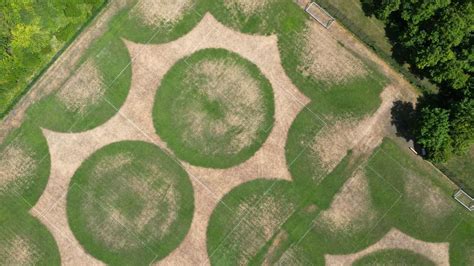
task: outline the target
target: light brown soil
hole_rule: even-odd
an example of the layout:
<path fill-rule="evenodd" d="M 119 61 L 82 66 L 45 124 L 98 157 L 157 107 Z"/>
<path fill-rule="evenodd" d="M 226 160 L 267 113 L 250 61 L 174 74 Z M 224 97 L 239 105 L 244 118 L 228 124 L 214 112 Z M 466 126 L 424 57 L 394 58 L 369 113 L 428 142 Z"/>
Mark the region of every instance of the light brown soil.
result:
<path fill-rule="evenodd" d="M 308 21 L 307 26 L 307 31 L 304 35 L 305 39 L 302 56 L 303 60 L 302 65 L 298 66 L 298 69 L 306 76 L 314 77 L 315 79 L 333 83 L 342 83 L 354 78 L 361 77 L 368 74 L 367 70 L 362 61 L 356 57 L 338 43 L 337 40 L 328 35 L 326 29 L 320 25 Z"/>
<path fill-rule="evenodd" d="M 356 253 L 344 255 L 325 255 L 326 265 L 350 265 L 356 260 L 365 256 L 366 255 L 379 250 L 388 249 L 407 249 L 431 259 L 436 265 L 449 265 L 449 243 L 433 243 L 421 241 L 413 238 L 395 229 L 391 229 L 383 238 L 376 243 L 361 251 Z"/>
<path fill-rule="evenodd" d="M 88 60 L 83 64 L 75 74 L 70 77 L 59 91 L 57 95 L 59 99 L 66 107 L 69 111 L 78 112 L 82 114 L 86 112 L 88 108 L 99 103 L 105 92 L 105 86 L 102 82 L 101 74 L 100 73 L 92 60 Z"/>
<path fill-rule="evenodd" d="M 360 230 L 360 228 L 372 223 L 376 218 L 376 213 L 374 213 L 369 191 L 368 181 L 363 170 L 359 167 L 353 174 L 353 176 L 346 181 L 340 192 L 337 193 L 329 209 L 322 211 L 317 222 L 321 222 L 323 226 L 332 231 L 345 232 L 350 232 Z"/>
<path fill-rule="evenodd" d="M 137 16 L 141 18 L 143 22 L 147 25 L 155 26 L 166 23 L 172 23 L 178 21 L 184 14 L 188 10 L 192 8 L 194 1 L 192 0 L 140 0 L 137 4 L 134 10 L 130 11 L 130 16 Z"/>
<path fill-rule="evenodd" d="M 159 263 L 164 264 L 209 264 L 206 243 L 206 230 L 209 217 L 222 196 L 239 184 L 261 177 L 272 177 L 280 179 L 291 180 L 286 164 L 284 148 L 289 127 L 296 116 L 309 100 L 299 92 L 286 75 L 281 65 L 276 36 L 253 36 L 235 32 L 218 23 L 210 14 L 206 14 L 201 22 L 185 36 L 175 41 L 159 45 L 145 45 L 125 42 L 132 56 L 132 85 L 126 100 L 119 113 L 104 124 L 94 129 L 81 133 L 60 133 L 43 130 L 49 144 L 52 163 L 50 178 L 45 191 L 31 212 L 42 220 L 51 231 L 58 244 L 64 264 L 101 264 L 98 260 L 86 254 L 71 232 L 67 223 L 65 197 L 70 178 L 85 158 L 105 145 L 122 140 L 139 140 L 151 142 L 169 151 L 166 146 L 155 133 L 151 115 L 156 91 L 164 74 L 180 59 L 204 48 L 223 48 L 236 53 L 256 64 L 272 85 L 274 93 L 276 123 L 262 147 L 254 156 L 245 162 L 232 168 L 216 170 L 198 167 L 181 162 L 190 176 L 194 188 L 195 210 L 190 230 L 181 245 Z"/>
<path fill-rule="evenodd" d="M 245 15 L 250 15 L 254 14 L 258 12 L 271 2 L 273 0 L 224 0 L 224 3 L 227 8 L 231 9 L 236 8 L 242 11 Z"/>
<path fill-rule="evenodd" d="M 29 186 L 28 182 L 31 181 L 26 178 L 32 175 L 37 166 L 37 162 L 32 157 L 33 154 L 20 144 L 12 143 L 5 148 L 0 154 L 0 194 L 5 193 L 12 184 L 18 187 L 24 188 Z"/>
<path fill-rule="evenodd" d="M 391 108 L 394 102 L 398 97 L 398 88 L 391 86 L 387 86 L 381 94 L 382 103 L 375 113 L 358 121 L 351 119 L 336 120 L 335 122 L 324 127 L 321 132 L 317 135 L 312 148 L 312 152 L 321 164 L 324 169 L 329 172 L 334 169 L 347 153 L 347 151 L 352 149 L 359 154 L 370 154 L 381 142 L 384 136 L 388 135 Z"/>

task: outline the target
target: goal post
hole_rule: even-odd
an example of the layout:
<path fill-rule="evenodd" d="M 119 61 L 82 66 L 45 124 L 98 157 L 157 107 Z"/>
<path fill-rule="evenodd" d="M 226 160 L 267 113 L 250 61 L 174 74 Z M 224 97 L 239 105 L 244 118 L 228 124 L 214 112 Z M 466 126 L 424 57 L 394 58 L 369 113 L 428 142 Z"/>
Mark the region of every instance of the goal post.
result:
<path fill-rule="evenodd" d="M 467 194 L 466 192 L 461 189 L 455 193 L 454 197 L 456 200 L 457 201 L 470 211 L 473 211 L 474 209 L 474 199 Z"/>
<path fill-rule="evenodd" d="M 327 29 L 328 29 L 335 20 L 327 11 L 313 1 L 306 6 L 305 11 L 313 18 L 323 26 Z"/>

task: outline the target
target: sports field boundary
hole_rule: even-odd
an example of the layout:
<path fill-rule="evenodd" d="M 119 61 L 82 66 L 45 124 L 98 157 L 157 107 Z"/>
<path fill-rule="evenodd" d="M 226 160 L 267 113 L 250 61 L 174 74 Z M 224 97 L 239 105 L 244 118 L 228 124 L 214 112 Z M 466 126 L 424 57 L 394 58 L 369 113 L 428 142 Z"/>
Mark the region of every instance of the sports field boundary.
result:
<path fill-rule="evenodd" d="M 7 104 L 7 108 L 0 114 L 0 120 L 2 120 L 10 114 L 10 113 L 15 107 L 31 90 L 33 86 L 47 71 L 57 60 L 74 42 L 79 36 L 79 35 L 83 33 L 85 29 L 89 27 L 92 23 L 104 9 L 110 2 L 109 0 L 105 0 L 97 9 L 93 11 L 91 15 L 81 26 L 70 39 L 65 42 L 64 44 L 49 61 L 48 63 L 41 68 L 39 70 L 17 96 L 14 97 L 11 102 Z"/>

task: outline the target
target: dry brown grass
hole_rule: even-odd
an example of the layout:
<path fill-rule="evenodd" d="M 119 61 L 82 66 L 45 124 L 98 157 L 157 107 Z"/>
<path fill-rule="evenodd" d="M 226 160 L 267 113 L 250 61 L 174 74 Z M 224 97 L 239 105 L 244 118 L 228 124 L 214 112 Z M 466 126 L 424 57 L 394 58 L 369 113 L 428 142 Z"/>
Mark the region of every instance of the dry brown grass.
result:
<path fill-rule="evenodd" d="M 358 168 L 354 173 L 352 177 L 347 180 L 340 192 L 337 193 L 329 209 L 322 211 L 318 222 L 320 222 L 331 231 L 339 231 L 346 232 L 359 230 L 360 225 L 366 225 L 372 222 L 376 219 L 376 214 L 373 208 L 368 185 L 368 181 L 363 170 Z"/>
<path fill-rule="evenodd" d="M 272 0 L 224 0 L 224 3 L 227 8 L 231 9 L 236 8 L 240 10 L 245 14 L 248 15 L 252 15 L 258 12 L 263 9 L 266 5 L 270 4 Z"/>
<path fill-rule="evenodd" d="M 325 255 L 326 263 L 329 265 L 350 265 L 355 261 L 373 252 L 385 249 L 406 249 L 422 255 L 430 259 L 437 265 L 449 265 L 449 243 L 431 243 L 415 239 L 395 229 L 391 229 L 381 240 L 365 249 L 356 253 L 344 255 Z"/>
<path fill-rule="evenodd" d="M 426 178 L 422 177 L 412 174 L 408 174 L 406 180 L 404 187 L 404 195 L 406 195 L 412 204 L 418 206 L 417 210 L 419 210 L 424 215 L 430 216 L 436 218 L 441 218 L 446 216 L 450 214 L 454 210 L 453 201 L 445 195 L 441 189 L 437 186 L 430 183 Z"/>
<path fill-rule="evenodd" d="M 135 176 L 130 176 L 130 172 L 122 176 L 117 176 L 116 182 L 122 182 L 123 191 L 108 191 L 109 194 L 104 196 L 99 199 L 87 194 L 84 195 L 87 203 L 82 206 L 84 214 L 90 213 L 86 218 L 88 229 L 92 231 L 97 237 L 97 239 L 110 248 L 116 250 L 128 250 L 147 244 L 148 241 L 155 241 L 160 239 L 169 234 L 170 227 L 176 221 L 180 200 L 176 185 L 173 180 L 169 180 L 169 173 L 162 171 L 158 166 L 152 165 L 146 177 L 143 173 Z M 119 199 L 122 193 L 131 193 L 136 197 L 144 204 L 139 213 L 131 217 L 123 213 L 121 209 L 113 207 L 111 203 Z M 126 155 L 120 157 L 118 161 L 107 168 L 110 171 L 124 167 L 130 158 Z M 105 218 L 95 215 L 97 202 L 106 213 Z M 158 189 L 153 183 L 155 179 L 171 181 L 165 185 L 160 185 Z M 103 161 L 110 162 L 112 158 L 107 158 Z M 102 168 L 99 172 L 103 172 L 106 168 Z M 138 235 L 143 241 L 139 240 Z"/>
<path fill-rule="evenodd" d="M 322 81 L 334 83 L 342 83 L 354 78 L 360 77 L 366 75 L 368 72 L 362 61 L 356 57 L 333 38 L 327 34 L 327 30 L 319 24 L 312 23 L 308 23 L 307 28 L 309 29 L 304 34 L 305 41 L 302 53 L 303 63 L 297 68 L 306 76 L 310 76 Z"/>
<path fill-rule="evenodd" d="M 359 154 L 369 154 L 380 144 L 383 138 L 388 132 L 390 117 L 390 112 L 393 102 L 397 97 L 398 92 L 396 87 L 392 86 L 388 86 L 384 90 L 381 95 L 382 100 L 381 104 L 375 113 L 358 121 L 353 119 L 332 119 L 334 122 L 324 127 L 320 133 L 316 137 L 312 146 L 312 150 L 313 154 L 321 164 L 322 168 L 328 172 L 334 169 L 337 164 L 341 161 L 348 151 L 352 149 Z"/>
<path fill-rule="evenodd" d="M 140 0 L 137 4 L 136 9 L 130 12 L 130 16 L 137 16 L 141 18 L 143 22 L 147 25 L 154 26 L 167 23 L 173 23 L 180 20 L 186 11 L 192 8 L 194 1 L 192 0 Z"/>
<path fill-rule="evenodd" d="M 21 145 L 16 143 L 12 143 L 5 148 L 0 155 L 0 194 L 4 193 L 12 185 L 23 188 L 30 186 L 31 180 L 26 178 L 32 176 L 37 166 L 37 162 L 33 158 L 33 153 L 26 148 Z"/>
<path fill-rule="evenodd" d="M 6 242 L 2 242 L 0 246 L 0 264 L 5 265 L 36 265 L 39 254 L 37 248 L 31 245 L 29 241 L 17 235 L 10 241 Z"/>
<path fill-rule="evenodd" d="M 187 79 L 192 81 L 205 80 L 204 84 L 200 91 L 210 102 L 217 102 L 224 110 L 224 118 L 216 120 L 209 118 L 205 110 L 193 110 L 197 108 L 192 106 L 183 108 L 189 108 L 189 116 L 187 116 L 187 124 L 191 125 L 188 130 L 184 132 L 183 137 L 190 143 L 205 143 L 210 141 L 206 139 L 209 134 L 218 138 L 226 135 L 238 128 L 240 132 L 233 137 L 229 144 L 220 148 L 223 153 L 234 154 L 251 145 L 258 135 L 259 126 L 265 120 L 265 108 L 261 91 L 258 83 L 245 69 L 229 60 L 223 59 L 209 60 L 203 61 L 196 65 L 188 75 Z"/>
<path fill-rule="evenodd" d="M 62 88 L 58 91 L 57 96 L 60 101 L 64 104 L 69 111 L 78 112 L 82 114 L 86 112 L 88 107 L 98 104 L 105 92 L 105 86 L 102 82 L 100 73 L 92 60 L 88 60 L 83 64 L 75 74 L 68 79 Z"/>
<path fill-rule="evenodd" d="M 226 241 L 229 243 L 239 243 L 239 246 L 243 248 L 237 259 L 239 265 L 247 265 L 250 258 L 256 256 L 261 247 L 268 241 L 270 240 L 284 222 L 290 216 L 293 211 L 295 206 L 291 203 L 287 202 L 283 199 L 278 199 L 274 197 L 266 196 L 260 199 L 261 196 L 253 196 L 238 206 L 235 217 L 239 219 L 245 219 L 235 229 Z"/>

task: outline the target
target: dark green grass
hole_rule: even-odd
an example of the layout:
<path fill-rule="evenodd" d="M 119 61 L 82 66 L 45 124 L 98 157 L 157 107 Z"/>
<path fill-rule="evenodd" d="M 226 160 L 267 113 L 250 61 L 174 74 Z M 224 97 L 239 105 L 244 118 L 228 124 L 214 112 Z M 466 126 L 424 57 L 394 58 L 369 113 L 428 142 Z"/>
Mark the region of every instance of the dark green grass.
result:
<path fill-rule="evenodd" d="M 369 254 L 357 260 L 353 264 L 354 266 L 371 265 L 409 265 L 428 266 L 432 266 L 437 265 L 429 259 L 424 256 L 409 250 L 399 249 L 384 249 L 386 250 L 377 251 Z"/>
<path fill-rule="evenodd" d="M 156 95 L 153 113 L 154 124 L 158 135 L 164 140 L 179 158 L 195 165 L 214 168 L 226 168 L 240 163 L 251 157 L 261 146 L 271 131 L 274 121 L 274 104 L 273 93 L 270 83 L 261 73 L 257 66 L 238 55 L 222 49 L 205 49 L 182 59 L 172 67 L 164 77 Z M 262 110 L 256 110 L 264 115 L 264 121 L 258 125 L 257 135 L 250 145 L 231 152 L 224 149 L 244 128 L 230 128 L 221 136 L 210 134 L 210 127 L 227 117 L 235 108 L 226 103 L 210 99 L 203 91 L 202 86 L 207 86 L 207 77 L 199 76 L 190 79 L 186 77 L 193 72 L 198 64 L 207 60 L 232 63 L 239 67 L 257 83 L 262 97 Z M 205 112 L 206 115 L 202 125 L 206 131 L 202 135 L 204 140 L 199 143 L 186 138 L 185 133 L 191 131 L 190 125 L 186 118 L 194 112 Z M 247 114 L 245 119 L 251 119 L 254 111 L 247 107 L 242 107 L 242 115 Z M 224 75 L 221 79 L 227 79 Z"/>
<path fill-rule="evenodd" d="M 50 169 L 50 157 L 46 140 L 43 135 L 40 129 L 30 122 L 25 122 L 22 126 L 9 134 L 0 146 L 0 153 L 3 153 L 10 145 L 19 146 L 25 150 L 30 155 L 36 164 L 32 172 L 27 176 L 21 176 L 18 180 L 8 184 L 0 193 L 0 209 L 8 209 L 13 210 L 19 208 L 27 210 L 31 208 L 36 203 L 44 189 L 48 180 Z"/>
<path fill-rule="evenodd" d="M 16 211 L 8 216 L 4 215 L 0 216 L 0 264 L 5 266 L 8 261 L 14 260 L 12 261 L 15 262 L 15 258 L 11 258 L 11 254 L 5 254 L 7 252 L 5 245 L 9 245 L 17 236 L 27 242 L 29 247 L 32 248 L 32 257 L 33 261 L 29 262 L 35 265 L 60 265 L 61 260 L 57 246 L 50 232 L 46 228 L 46 227 L 28 213 L 21 211 Z"/>
<path fill-rule="evenodd" d="M 192 186 L 186 172 L 169 156 L 154 145 L 142 142 L 127 141 L 112 144 L 96 152 L 84 162 L 76 172 L 71 182 L 67 197 L 67 212 L 69 225 L 75 236 L 88 252 L 99 259 L 110 264 L 148 264 L 165 256 L 178 246 L 189 229 L 194 211 L 194 203 Z M 126 243 L 125 247 L 109 247 L 100 236 L 91 231 L 89 226 L 96 226 L 105 228 L 113 225 L 103 224 L 110 216 L 110 207 L 116 210 L 123 216 L 133 218 L 143 211 L 145 203 L 128 184 L 134 180 L 147 182 L 147 186 L 154 191 L 167 190 L 172 184 L 177 190 L 179 200 L 176 218 L 166 232 L 161 232 L 158 238 L 154 233 L 163 222 L 164 217 L 170 214 L 170 207 L 161 199 L 155 207 L 159 210 L 145 225 L 142 230 L 138 231 L 125 225 L 121 233 L 120 239 L 125 239 Z M 119 154 L 132 155 L 132 161 L 124 165 L 106 171 L 98 176 L 99 166 L 105 158 Z M 154 166 L 159 168 L 160 176 L 154 176 L 152 172 Z M 85 209 L 91 203 L 93 211 Z"/>

